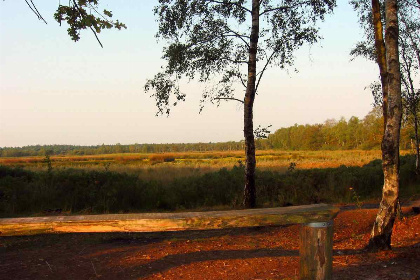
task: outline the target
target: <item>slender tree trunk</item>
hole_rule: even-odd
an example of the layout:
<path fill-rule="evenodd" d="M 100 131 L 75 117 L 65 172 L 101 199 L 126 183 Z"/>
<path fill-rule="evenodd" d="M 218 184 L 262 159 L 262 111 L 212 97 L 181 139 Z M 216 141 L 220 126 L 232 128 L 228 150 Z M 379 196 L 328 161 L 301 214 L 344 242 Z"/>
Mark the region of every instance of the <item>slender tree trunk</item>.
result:
<path fill-rule="evenodd" d="M 245 149 L 246 157 L 245 176 L 244 199 L 243 205 L 247 208 L 252 208 L 256 206 L 255 174 L 256 159 L 255 156 L 255 143 L 253 125 L 253 106 L 255 97 L 256 75 L 256 61 L 257 49 L 259 34 L 259 0 L 252 0 L 252 22 L 249 51 L 248 74 L 247 86 L 244 101 L 244 127 Z"/>
<path fill-rule="evenodd" d="M 418 97 L 416 97 L 416 91 L 414 87 L 414 82 L 411 76 L 411 67 L 409 66 L 409 62 L 410 58 L 404 55 L 404 48 L 402 48 L 402 53 L 403 65 L 405 65 L 405 70 L 403 66 L 402 68 L 406 71 L 406 75 L 402 75 L 402 81 L 406 88 L 407 93 L 406 102 L 408 103 L 406 107 L 408 114 L 412 114 L 414 119 L 413 118 L 415 135 L 416 155 L 415 170 L 416 174 L 420 174 L 419 163 L 419 149 L 418 126 L 418 108 L 419 104 Z M 420 53 L 418 47 L 413 44 L 412 48 L 416 50 L 415 51 L 419 65 L 420 67 Z M 411 42 L 414 43 L 414 41 Z"/>
<path fill-rule="evenodd" d="M 385 0 L 386 29 L 385 38 L 387 70 L 388 96 L 388 105 L 386 109 L 386 124 L 382 144 L 382 155 L 384 178 L 384 183 L 380 208 L 378 213 L 371 233 L 371 237 L 367 248 L 373 250 L 391 249 L 391 236 L 396 215 L 399 193 L 399 142 L 402 110 L 401 95 L 401 79 L 398 48 L 398 29 L 397 0 Z"/>
<path fill-rule="evenodd" d="M 417 114 L 414 114 L 414 124 L 415 136 L 416 154 L 416 164 L 415 162 L 416 168 L 416 174 L 419 175 L 420 173 L 420 166 L 419 162 L 420 158 L 419 144 L 418 127 L 418 119 Z"/>
<path fill-rule="evenodd" d="M 372 6 L 373 24 L 374 30 L 375 46 L 377 57 L 377 63 L 379 67 L 380 73 L 381 82 L 383 98 L 383 104 L 384 130 L 385 130 L 387 119 L 388 97 L 387 69 L 386 55 L 386 51 L 385 44 L 383 36 L 383 27 L 381 19 L 380 6 L 379 0 L 372 0 Z"/>
<path fill-rule="evenodd" d="M 415 51 L 416 56 L 418 65 L 420 68 L 420 49 L 417 43 L 416 44 L 416 39 L 418 43 L 419 37 L 418 35 L 416 36 L 417 38 L 415 39 L 412 37 L 416 35 L 411 33 L 413 32 L 408 32 L 407 35 L 410 40 L 411 44 L 411 48 Z M 404 17 L 402 17 L 402 22 L 405 26 L 407 29 L 407 24 Z M 418 0 L 418 1 L 420 5 L 420 0 Z"/>
<path fill-rule="evenodd" d="M 415 171 L 418 176 L 420 174 L 419 159 L 419 147 L 418 126 L 418 108 L 419 102 L 415 92 L 413 79 L 412 79 L 409 71 L 407 71 L 407 80 L 406 85 L 407 91 L 411 93 L 409 95 L 408 93 L 407 102 L 409 103 L 407 108 L 408 112 L 412 114 L 414 119 L 413 120 L 414 124 L 415 140 L 416 150 L 416 154 Z"/>

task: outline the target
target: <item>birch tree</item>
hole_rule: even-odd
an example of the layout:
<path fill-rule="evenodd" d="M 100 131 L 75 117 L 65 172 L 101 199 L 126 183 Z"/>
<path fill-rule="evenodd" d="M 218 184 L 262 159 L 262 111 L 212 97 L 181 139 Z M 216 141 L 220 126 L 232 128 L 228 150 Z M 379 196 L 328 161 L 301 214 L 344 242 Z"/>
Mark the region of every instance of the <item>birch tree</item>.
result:
<path fill-rule="evenodd" d="M 397 0 L 385 0 L 383 3 L 378 0 L 373 0 L 370 2 L 363 0 L 356 0 L 352 2 L 355 9 L 359 11 L 360 21 L 365 30 L 367 41 L 373 42 L 373 44 L 367 44 L 359 43 L 355 52 L 368 57 L 376 59 L 379 68 L 382 94 L 382 104 L 384 120 L 384 132 L 381 146 L 382 152 L 382 164 L 384 176 L 384 183 L 382 193 L 382 198 L 377 216 L 372 229 L 371 236 L 367 248 L 371 250 L 391 249 L 391 239 L 392 231 L 397 211 L 399 195 L 399 143 L 402 112 L 401 85 L 401 76 L 398 43 L 399 45 L 399 34 L 398 7 Z M 383 24 L 385 22 L 385 31 Z"/>
<path fill-rule="evenodd" d="M 401 1 L 398 11 L 398 15 L 400 20 L 399 29 L 399 51 L 402 91 L 403 117 L 406 122 L 412 123 L 416 150 L 416 173 L 420 173 L 419 135 L 418 132 L 419 123 L 420 89 L 420 25 L 420 4 L 415 0 Z M 352 2 L 355 8 L 359 11 L 360 17 L 360 22 L 365 31 L 366 39 L 358 43 L 351 53 L 353 56 L 361 56 L 371 60 L 376 61 L 376 52 L 372 28 L 372 12 L 369 7 L 372 4 L 367 0 L 362 1 L 358 0 Z M 369 87 L 372 92 L 375 106 L 386 106 L 383 102 L 382 82 L 374 82 Z M 385 22 L 384 5 L 381 5 L 380 11 L 382 26 Z"/>
<path fill-rule="evenodd" d="M 316 22 L 324 19 L 324 15 L 332 11 L 336 0 L 284 0 L 280 1 L 264 0 L 160 0 L 154 11 L 160 24 L 157 37 L 168 44 L 163 51 L 163 57 L 167 62 L 162 71 L 146 82 L 145 91 L 151 91 L 160 114 L 169 114 L 170 108 L 186 98 L 178 83 L 180 79 L 185 78 L 191 80 L 195 79 L 208 86 L 202 93 L 202 102 L 208 100 L 219 105 L 221 101 L 236 101 L 244 106 L 244 130 L 246 162 L 245 169 L 244 207 L 256 207 L 255 172 L 256 165 L 253 114 L 253 106 L 263 77 L 267 69 L 274 66 L 281 69 L 294 64 L 294 52 L 306 43 L 311 44 L 317 42 L 320 38 Z"/>

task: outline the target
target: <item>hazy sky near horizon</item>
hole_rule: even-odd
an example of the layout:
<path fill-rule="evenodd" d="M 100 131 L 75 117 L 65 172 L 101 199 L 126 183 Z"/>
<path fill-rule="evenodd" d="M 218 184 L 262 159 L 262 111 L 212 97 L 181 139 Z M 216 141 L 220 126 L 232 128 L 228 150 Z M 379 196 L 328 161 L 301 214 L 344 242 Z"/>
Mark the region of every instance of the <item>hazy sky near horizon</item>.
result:
<path fill-rule="evenodd" d="M 156 110 L 154 99 L 142 91 L 146 80 L 153 77 L 164 63 L 161 59 L 163 43 L 156 40 L 157 24 L 152 10 L 158 1 L 101 1 L 101 8 L 113 11 L 114 17 L 127 24 L 128 30 L 105 30 L 99 36 L 105 48 L 101 49 L 90 30 L 81 33 L 81 41 L 74 43 L 68 36 L 65 23 L 61 27 L 52 18 L 59 1 L 33 1 L 49 24 L 39 21 L 23 0 L 0 1 L 0 147 L 42 144 L 71 144 L 78 145 L 151 143 L 203 142 L 237 141 L 243 139 L 243 108 L 234 102 L 226 102 L 217 107 L 209 103 L 199 115 L 199 102 L 203 86 L 193 82 L 182 84 L 182 90 L 187 93 L 187 101 L 173 108 L 170 116 L 155 116 Z M 298 51 L 295 65 L 299 73 L 271 68 L 264 77 L 255 101 L 254 126 L 272 124 L 272 130 L 296 124 L 324 123 L 325 119 L 356 116 L 362 118 L 371 110 L 372 96 L 364 88 L 377 78 L 378 70 L 375 64 L 360 58 L 351 62 L 349 52 L 362 35 L 357 20 L 357 16 L 346 0 L 339 0 L 334 15 L 328 15 L 324 22 L 320 24 L 323 40 L 311 47 L 305 47 Z M 237 97 L 243 98 L 240 92 Z"/>

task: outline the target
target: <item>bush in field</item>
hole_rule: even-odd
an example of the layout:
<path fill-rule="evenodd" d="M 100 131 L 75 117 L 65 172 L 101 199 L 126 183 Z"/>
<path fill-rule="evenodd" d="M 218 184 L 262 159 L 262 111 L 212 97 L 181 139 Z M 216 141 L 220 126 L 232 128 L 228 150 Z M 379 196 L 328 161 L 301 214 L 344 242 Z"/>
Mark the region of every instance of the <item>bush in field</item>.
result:
<path fill-rule="evenodd" d="M 345 201 L 349 202 L 351 198 L 350 188 L 356 190 L 358 194 L 365 198 L 380 195 L 381 187 L 383 180 L 380 166 L 368 167 L 350 167 L 342 166 L 338 168 L 297 170 L 283 174 L 270 171 L 259 172 L 257 178 L 260 203 L 273 206 L 281 206 L 327 202 L 328 203 Z"/>
<path fill-rule="evenodd" d="M 10 175 L 2 176 L 4 174 L 4 170 L 0 170 L 1 175 L 0 194 L 0 213 L 7 214 L 12 214 L 24 212 L 32 212 L 33 192 L 31 190 L 31 178 L 30 174 L 26 174 L 21 172 L 15 172 L 12 171 Z"/>
<path fill-rule="evenodd" d="M 144 209 L 150 210 L 157 209 L 168 210 L 197 208 L 218 206 L 223 205 L 232 206 L 236 206 L 240 203 L 241 189 L 243 182 L 242 169 L 239 167 L 234 167 L 231 171 L 224 168 L 216 172 L 176 179 L 166 184 L 158 182 L 153 182 L 153 186 L 144 190 L 144 194 L 147 198 L 144 205 Z"/>
<path fill-rule="evenodd" d="M 165 162 L 174 162 L 175 160 L 175 156 L 172 154 L 154 154 L 149 157 L 149 162 L 152 164 L 160 163 Z"/>
<path fill-rule="evenodd" d="M 137 175 L 105 171 L 98 171 L 75 169 L 53 169 L 49 171 L 30 171 L 19 168 L 0 166 L 0 216 L 10 216 L 36 214 L 42 215 L 45 211 L 61 209 L 57 211 L 76 213 L 116 213 L 150 211 L 169 211 L 183 209 L 206 209 L 218 206 L 238 208 L 242 200 L 242 187 L 244 183 L 243 165 L 239 164 L 231 169 L 223 168 L 216 172 L 175 179 L 166 183 L 159 181 L 142 181 Z M 383 181 L 383 177 L 380 160 L 376 160 L 362 167 L 350 167 L 342 166 L 337 168 L 300 170 L 292 169 L 285 173 L 270 171 L 257 171 L 256 177 L 258 205 L 268 207 L 318 203 L 351 202 L 355 192 L 361 199 L 380 198 Z M 401 160 L 401 193 L 407 195 L 420 193 L 420 179 L 415 174 L 414 156 L 403 156 Z"/>
<path fill-rule="evenodd" d="M 87 171 L 72 169 L 53 171 L 50 179 L 46 172 L 33 172 L 0 167 L 0 212 L 13 214 L 24 213 L 39 213 L 51 209 L 59 209 L 62 211 L 78 212 L 83 211 L 103 213 L 112 212 L 141 211 L 141 201 L 143 197 L 141 193 L 145 184 L 135 176 L 110 172 Z"/>

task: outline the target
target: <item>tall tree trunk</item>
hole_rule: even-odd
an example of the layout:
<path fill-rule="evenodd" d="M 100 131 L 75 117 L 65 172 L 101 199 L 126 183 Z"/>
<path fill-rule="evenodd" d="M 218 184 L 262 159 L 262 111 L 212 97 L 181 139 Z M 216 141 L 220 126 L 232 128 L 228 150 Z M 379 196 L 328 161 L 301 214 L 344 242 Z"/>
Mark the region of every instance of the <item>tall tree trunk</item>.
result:
<path fill-rule="evenodd" d="M 391 249 L 391 236 L 396 215 L 399 193 L 399 142 L 402 111 L 401 94 L 401 79 L 398 48 L 398 29 L 397 0 L 385 0 L 385 6 L 386 28 L 385 37 L 388 91 L 388 105 L 386 109 L 386 124 L 382 144 L 382 155 L 384 178 L 384 183 L 380 208 L 378 213 L 371 233 L 371 237 L 367 248 L 373 250 Z"/>
<path fill-rule="evenodd" d="M 416 174 L 419 175 L 420 173 L 420 162 L 419 164 L 420 158 L 419 144 L 418 127 L 418 119 L 417 114 L 414 114 L 414 122 L 415 136 L 416 154 L 416 161 L 415 165 L 416 169 Z"/>
<path fill-rule="evenodd" d="M 416 41 L 418 42 L 420 38 L 419 38 L 418 34 L 417 37 L 415 33 L 414 35 L 413 32 L 408 32 L 407 35 L 411 43 L 411 47 L 415 52 L 415 53 L 417 60 L 418 65 L 420 68 L 420 49 L 418 43 L 416 43 Z M 404 17 L 402 17 L 401 20 L 401 21 L 405 26 L 407 30 L 408 28 L 407 23 Z M 420 0 L 418 0 L 418 1 L 420 5 Z M 413 37 L 416 36 L 416 38 Z"/>
<path fill-rule="evenodd" d="M 375 47 L 377 58 L 377 63 L 379 67 L 380 73 L 381 82 L 383 99 L 383 104 L 384 130 L 386 126 L 387 120 L 388 96 L 387 70 L 386 54 L 386 50 L 383 35 L 383 27 L 381 19 L 380 6 L 379 0 L 372 0 L 372 8 L 373 22 L 375 43 Z"/>
<path fill-rule="evenodd" d="M 416 97 L 416 92 L 414 86 L 414 82 L 411 76 L 410 72 L 407 73 L 406 82 L 406 89 L 409 93 L 407 98 L 408 106 L 408 112 L 412 114 L 413 115 L 413 119 L 415 136 L 416 154 L 415 171 L 418 176 L 420 174 L 419 157 L 420 156 L 419 149 L 418 123 L 418 110 L 419 104 L 418 97 Z M 420 64 L 420 59 L 419 62 Z"/>
<path fill-rule="evenodd" d="M 407 93 L 406 101 L 407 103 L 406 110 L 407 108 L 408 114 L 413 114 L 413 119 L 415 136 L 416 154 L 415 171 L 418 176 L 420 174 L 419 159 L 419 149 L 418 126 L 418 113 L 419 101 L 414 86 L 414 82 L 411 76 L 410 58 L 404 55 L 404 49 L 405 51 L 404 44 L 401 49 L 402 53 L 403 64 L 402 69 L 405 69 L 405 75 L 402 75 L 402 81 L 405 86 Z M 411 33 L 409 36 L 411 39 L 412 47 L 415 51 L 418 63 L 420 68 L 420 52 L 419 48 L 415 45 Z M 402 22 L 403 22 L 407 29 L 407 25 L 403 18 Z"/>
<path fill-rule="evenodd" d="M 256 206 L 255 172 L 256 161 L 255 154 L 255 143 L 253 125 L 253 106 L 255 97 L 256 75 L 256 60 L 259 32 L 259 0 L 252 0 L 252 25 L 250 39 L 247 86 L 244 101 L 244 131 L 245 145 L 246 159 L 245 176 L 244 199 L 243 205 L 247 208 L 252 208 Z"/>

